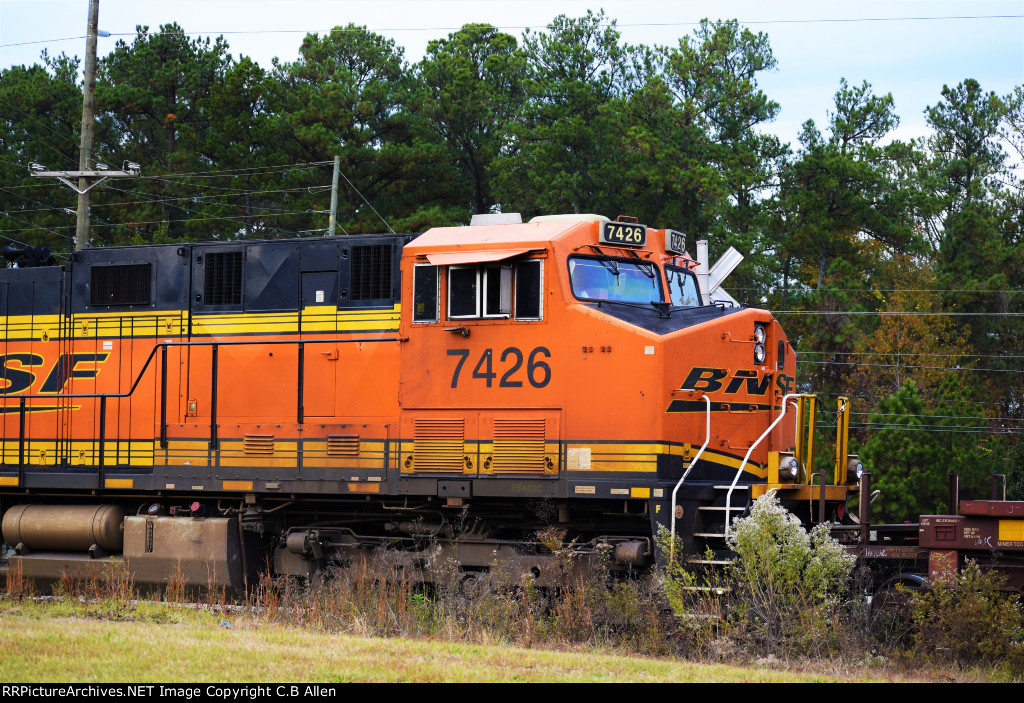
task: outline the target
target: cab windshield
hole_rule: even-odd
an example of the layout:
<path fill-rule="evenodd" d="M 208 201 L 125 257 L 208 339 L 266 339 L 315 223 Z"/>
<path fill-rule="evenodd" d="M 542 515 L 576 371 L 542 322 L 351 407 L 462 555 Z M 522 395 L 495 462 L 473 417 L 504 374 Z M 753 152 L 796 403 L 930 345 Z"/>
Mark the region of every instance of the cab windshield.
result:
<path fill-rule="evenodd" d="M 701 305 L 696 278 L 690 271 L 674 266 L 667 266 L 666 273 L 672 306 L 690 307 Z"/>
<path fill-rule="evenodd" d="M 659 273 L 655 265 L 648 262 L 596 257 L 572 256 L 569 260 L 569 269 L 573 293 L 576 298 L 583 300 L 628 302 L 648 305 L 663 300 Z"/>

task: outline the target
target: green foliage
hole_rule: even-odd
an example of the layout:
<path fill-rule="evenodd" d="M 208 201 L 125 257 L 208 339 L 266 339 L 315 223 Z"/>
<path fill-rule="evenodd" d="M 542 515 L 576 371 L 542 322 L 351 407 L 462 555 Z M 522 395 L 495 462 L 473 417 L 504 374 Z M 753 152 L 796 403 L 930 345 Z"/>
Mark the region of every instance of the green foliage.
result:
<path fill-rule="evenodd" d="M 937 578 L 927 590 L 915 594 L 911 604 L 913 616 L 914 644 L 918 652 L 928 657 L 947 658 L 966 664 L 997 664 L 1018 677 L 1024 670 L 1024 653 L 1020 648 L 1020 639 L 1024 632 L 1024 623 L 1019 596 L 999 590 L 999 577 L 991 572 L 983 572 L 975 562 L 969 562 L 961 571 L 949 578 Z"/>
<path fill-rule="evenodd" d="M 691 36 L 681 37 L 677 47 L 660 50 L 664 61 L 663 79 L 675 100 L 673 126 L 662 136 L 681 151 L 675 163 L 696 170 L 699 175 L 695 180 L 684 179 L 672 190 L 669 203 L 680 199 L 688 206 L 675 217 L 660 217 L 651 221 L 672 221 L 685 230 L 711 233 L 715 256 L 732 244 L 746 256 L 745 264 L 730 284 L 739 289 L 741 300 L 756 302 L 767 290 L 765 283 L 778 273 L 775 247 L 761 235 L 769 216 L 761 200 L 775 185 L 778 167 L 789 148 L 765 129 L 777 117 L 780 107 L 759 88 L 758 77 L 777 68 L 767 35 L 742 28 L 736 20 L 711 22 L 704 19 Z"/>
<path fill-rule="evenodd" d="M 820 289 L 824 285 L 830 264 L 840 258 L 859 266 L 872 252 L 865 243 L 874 240 L 896 251 L 903 251 L 915 245 L 906 206 L 907 187 L 894 178 L 893 164 L 906 155 L 907 145 L 882 143 L 898 124 L 892 95 L 876 96 L 867 82 L 852 88 L 844 79 L 835 96 L 835 111 L 830 114 L 829 136 L 822 135 L 812 120 L 805 123 L 800 139 L 802 148 L 797 158 L 783 172 L 779 204 L 787 219 L 777 224 L 790 234 L 782 252 L 799 262 L 798 276 L 806 283 Z"/>
<path fill-rule="evenodd" d="M 82 94 L 75 81 L 79 62 L 63 54 L 53 58 L 44 52 L 42 65 L 16 66 L 0 71 L 0 224 L 5 238 L 58 251 L 65 250 L 74 236 L 76 197 L 67 189 L 53 188 L 53 192 L 42 191 L 29 175 L 28 164 L 34 162 L 56 169 L 77 169 Z"/>
<path fill-rule="evenodd" d="M 275 117 L 286 137 L 284 146 L 289 162 L 329 162 L 335 154 L 341 156 L 341 172 L 345 177 L 339 190 L 338 222 L 342 233 L 387 232 L 389 218 L 410 217 L 416 210 L 444 203 L 455 171 L 447 165 L 443 146 L 417 137 L 413 132 L 412 115 L 406 107 L 413 93 L 412 78 L 400 48 L 393 41 L 352 24 L 335 28 L 325 36 L 310 34 L 304 39 L 297 62 L 274 66 L 279 91 L 275 99 Z M 281 223 L 294 231 L 325 227 L 330 195 L 325 175 L 331 171 L 329 166 L 322 170 L 296 173 L 285 182 L 295 201 Z"/>
<path fill-rule="evenodd" d="M 798 519 L 783 508 L 772 491 L 755 501 L 749 517 L 736 519 L 729 540 L 738 557 L 732 571 L 737 587 L 737 598 L 733 613 L 738 635 L 760 651 L 796 655 L 815 655 L 835 648 L 835 621 L 847 592 L 855 558 L 830 536 L 828 524 L 819 524 L 809 533 L 803 528 Z"/>
<path fill-rule="evenodd" d="M 525 32 L 522 49 L 529 62 L 523 86 L 526 95 L 508 134 L 507 152 L 497 160 L 495 186 L 503 210 L 523 212 L 525 216 L 563 212 L 602 212 L 615 208 L 615 162 L 619 155 L 613 127 L 620 99 L 629 94 L 652 68 L 648 51 L 620 43 L 614 20 L 608 21 L 603 12 L 589 13 L 583 18 L 556 17 L 543 32 Z"/>
<path fill-rule="evenodd" d="M 440 40 L 429 42 L 424 60 L 417 66 L 417 77 L 422 95 L 418 100 L 417 118 L 443 146 L 459 169 L 462 182 L 468 186 L 469 203 L 474 213 L 488 213 L 496 204 L 491 184 L 495 174 L 494 161 L 501 152 L 514 115 L 523 101 L 526 60 L 515 38 L 488 25 L 470 24 Z"/>
<path fill-rule="evenodd" d="M 170 241 L 201 238 L 209 231 L 205 215 L 193 203 L 196 185 L 175 174 L 189 174 L 210 169 L 215 121 L 211 101 L 212 90 L 223 80 L 231 62 L 224 40 L 190 39 L 179 25 L 171 23 L 152 33 L 148 27 L 138 27 L 135 40 L 131 44 L 119 39 L 110 55 L 99 60 L 96 93 L 96 159 L 121 164 L 116 158 L 130 144 L 130 160 L 143 164 L 147 177 L 97 191 L 92 222 L 92 237 L 97 243 L 120 244 L 139 238 L 151 242 L 160 231 Z"/>
<path fill-rule="evenodd" d="M 957 386 L 956 379 L 948 379 L 934 393 L 942 400 L 930 411 L 919 396 L 916 384 L 910 379 L 893 396 L 879 400 L 877 413 L 870 415 L 869 423 L 879 426 L 862 445 L 860 457 L 872 474 L 872 487 L 882 491 L 873 513 L 876 519 L 894 521 L 915 520 L 921 514 L 940 514 L 948 511 L 948 471 L 958 471 L 961 499 L 976 499 L 987 497 L 989 468 L 1002 465 L 1002 448 L 1000 443 L 984 436 L 984 417 L 963 402 L 968 391 Z M 965 426 L 982 429 L 981 433 L 950 432 L 944 428 Z"/>
<path fill-rule="evenodd" d="M 1011 450 L 1007 452 L 1006 466 L 1004 473 L 1007 478 L 1007 499 L 1012 500 L 1024 500 L 1024 441 L 1018 440 Z"/>

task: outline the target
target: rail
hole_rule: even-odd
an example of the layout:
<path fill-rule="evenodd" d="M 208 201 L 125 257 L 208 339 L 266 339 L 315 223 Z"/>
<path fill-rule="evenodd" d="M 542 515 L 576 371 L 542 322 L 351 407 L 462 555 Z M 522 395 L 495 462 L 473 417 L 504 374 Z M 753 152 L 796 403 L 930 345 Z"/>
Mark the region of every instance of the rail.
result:
<path fill-rule="evenodd" d="M 850 408 L 848 398 L 844 396 L 838 397 L 836 443 L 836 459 L 833 477 L 834 484 L 841 485 L 846 484 L 847 476 Z"/>
<path fill-rule="evenodd" d="M 705 401 L 707 405 L 706 412 L 706 437 L 705 441 L 675 486 L 672 493 L 671 508 L 671 538 L 669 564 L 674 563 L 675 534 L 677 495 L 679 489 L 703 453 L 710 441 L 711 436 L 710 432 L 711 416 L 711 400 L 706 394 L 702 394 L 702 397 Z"/>
<path fill-rule="evenodd" d="M 29 394 L 0 397 L 0 401 L 6 409 L 8 401 L 17 398 L 19 403 L 18 468 L 18 486 L 25 486 L 26 424 L 26 415 L 29 411 L 28 400 L 44 398 L 48 401 L 67 399 L 98 399 L 100 407 L 99 416 L 99 435 L 95 440 L 98 445 L 96 463 L 99 487 L 105 487 L 105 458 L 107 401 L 111 398 L 116 399 L 132 397 L 148 370 L 159 349 L 161 355 L 160 406 L 160 448 L 167 448 L 167 413 L 168 349 L 172 347 L 211 347 L 211 391 L 210 448 L 217 448 L 217 406 L 219 357 L 218 353 L 219 347 L 257 345 L 297 345 L 298 351 L 297 372 L 297 398 L 296 417 L 299 424 L 304 422 L 304 393 L 305 379 L 304 348 L 307 343 L 328 344 L 383 342 L 395 342 L 401 339 L 397 337 L 368 337 L 364 338 L 351 338 L 278 340 L 196 341 L 179 342 L 171 341 L 158 342 L 153 347 L 128 390 L 121 393 L 81 393 Z"/>
<path fill-rule="evenodd" d="M 784 396 L 782 400 L 782 411 L 778 416 L 768 427 L 765 431 L 749 448 L 735 475 L 726 497 L 725 515 L 726 515 L 724 535 L 727 543 L 730 535 L 731 519 L 730 521 L 731 509 L 731 496 L 748 461 L 750 456 L 756 447 L 766 438 L 785 416 L 788 403 L 799 396 L 799 394 L 792 393 Z"/>

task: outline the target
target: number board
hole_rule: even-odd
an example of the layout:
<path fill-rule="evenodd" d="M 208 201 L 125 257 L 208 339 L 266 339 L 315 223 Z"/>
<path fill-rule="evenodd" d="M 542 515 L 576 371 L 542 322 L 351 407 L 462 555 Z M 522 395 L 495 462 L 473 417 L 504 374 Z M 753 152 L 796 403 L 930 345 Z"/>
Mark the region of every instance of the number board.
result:
<path fill-rule="evenodd" d="M 680 255 L 685 253 L 685 245 L 686 243 L 685 234 L 675 230 L 665 229 L 665 248 L 668 253 L 676 254 Z"/>
<path fill-rule="evenodd" d="M 600 243 L 641 247 L 646 245 L 647 225 L 617 222 L 605 222 L 602 226 L 600 237 Z"/>

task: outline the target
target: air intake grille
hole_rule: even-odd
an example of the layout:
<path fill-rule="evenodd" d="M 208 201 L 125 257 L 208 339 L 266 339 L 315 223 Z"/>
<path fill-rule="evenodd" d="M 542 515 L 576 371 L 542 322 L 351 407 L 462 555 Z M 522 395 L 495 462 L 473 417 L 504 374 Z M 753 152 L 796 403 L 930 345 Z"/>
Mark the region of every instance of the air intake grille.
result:
<path fill-rule="evenodd" d="M 351 266 L 351 300 L 356 301 L 387 299 L 392 297 L 392 285 L 391 276 L 392 270 L 391 245 L 366 245 L 352 247 Z"/>
<path fill-rule="evenodd" d="M 134 264 L 93 266 L 90 273 L 90 306 L 99 306 L 148 305 L 151 301 L 151 275 L 152 267 L 150 263 Z"/>
<path fill-rule="evenodd" d="M 204 304 L 209 305 L 240 305 L 242 300 L 243 252 L 239 251 L 231 252 L 212 252 L 206 254 L 204 292 Z"/>
<path fill-rule="evenodd" d="M 244 438 L 244 453 L 248 455 L 272 455 L 274 452 L 274 435 L 253 435 L 247 434 Z"/>
<path fill-rule="evenodd" d="M 415 442 L 413 455 L 414 459 L 413 470 L 419 472 L 435 471 L 440 472 L 463 472 L 465 465 L 465 434 L 464 419 L 415 419 Z"/>
<path fill-rule="evenodd" d="M 327 452 L 328 456 L 358 456 L 360 452 L 360 440 L 358 435 L 328 435 Z"/>
<path fill-rule="evenodd" d="M 543 473 L 547 469 L 545 419 L 494 419 L 494 446 L 492 471 L 496 473 Z"/>

